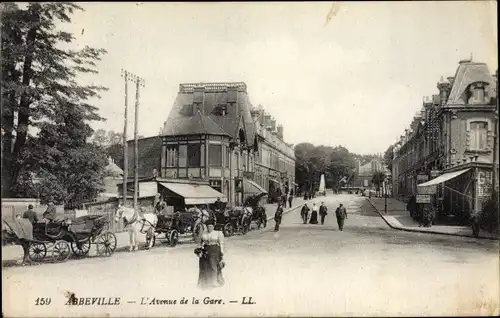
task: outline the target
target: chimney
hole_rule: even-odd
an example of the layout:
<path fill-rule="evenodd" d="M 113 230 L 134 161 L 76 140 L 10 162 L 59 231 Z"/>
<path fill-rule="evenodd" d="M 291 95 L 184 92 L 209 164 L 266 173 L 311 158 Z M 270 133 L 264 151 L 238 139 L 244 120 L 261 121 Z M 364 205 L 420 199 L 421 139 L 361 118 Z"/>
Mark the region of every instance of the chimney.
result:
<path fill-rule="evenodd" d="M 203 114 L 204 114 L 204 100 L 205 88 L 203 87 L 195 87 L 194 90 L 193 97 L 193 101 L 195 109 L 193 109 L 195 115 L 198 110 Z"/>
<path fill-rule="evenodd" d="M 282 140 L 284 139 L 283 132 L 283 127 L 282 125 L 278 125 L 277 128 L 277 134 L 278 138 Z"/>
<path fill-rule="evenodd" d="M 276 131 L 276 121 L 273 117 L 273 119 L 271 119 L 271 129 L 272 131 Z"/>
<path fill-rule="evenodd" d="M 233 86 L 229 86 L 227 89 L 228 99 L 227 97 L 227 102 L 230 103 L 236 103 L 237 101 L 237 97 L 238 91 L 237 87 Z"/>
<path fill-rule="evenodd" d="M 271 124 L 271 116 L 267 114 L 264 117 L 264 126 L 265 128 L 269 128 L 270 130 Z"/>

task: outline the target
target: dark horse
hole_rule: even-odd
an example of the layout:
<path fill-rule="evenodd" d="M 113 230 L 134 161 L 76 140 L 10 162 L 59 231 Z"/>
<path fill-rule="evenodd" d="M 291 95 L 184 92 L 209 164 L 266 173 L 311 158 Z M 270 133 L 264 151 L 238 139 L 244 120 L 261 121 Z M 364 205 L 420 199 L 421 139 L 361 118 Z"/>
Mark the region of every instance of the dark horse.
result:
<path fill-rule="evenodd" d="M 266 209 L 261 205 L 259 203 L 260 199 L 266 194 L 260 194 L 258 195 L 253 195 L 248 197 L 245 201 L 244 206 L 253 208 L 252 209 L 252 216 L 251 221 L 255 221 L 257 225 L 258 229 L 262 224 L 264 228 L 267 226 L 267 218 Z"/>

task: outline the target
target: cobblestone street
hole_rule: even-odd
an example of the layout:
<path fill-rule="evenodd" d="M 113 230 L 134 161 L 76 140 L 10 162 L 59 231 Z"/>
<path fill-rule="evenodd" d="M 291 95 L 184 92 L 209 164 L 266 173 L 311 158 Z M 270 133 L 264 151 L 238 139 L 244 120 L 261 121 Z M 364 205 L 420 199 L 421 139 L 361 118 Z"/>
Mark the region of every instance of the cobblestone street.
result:
<path fill-rule="evenodd" d="M 224 273 L 226 284 L 223 288 L 203 292 L 196 288 L 198 270 L 196 257 L 193 253 L 194 243 L 185 243 L 172 248 L 159 245 L 152 250 L 133 253 L 118 252 L 109 258 L 89 258 L 58 264 L 46 264 L 38 266 L 3 268 L 3 288 L 4 314 L 11 316 L 37 314 L 37 316 L 59 309 L 60 315 L 145 315 L 154 316 L 205 315 L 214 310 L 220 315 L 230 316 L 236 311 L 241 315 L 348 315 L 386 316 L 391 315 L 470 315 L 499 314 L 499 292 L 497 283 L 499 279 L 498 241 L 397 231 L 388 227 L 365 198 L 352 195 L 329 195 L 323 198 L 329 210 L 325 225 L 302 225 L 299 208 L 285 215 L 279 233 L 273 232 L 274 222 L 270 221 L 267 228 L 227 239 L 226 266 Z M 207 297 L 224 299 L 225 305 L 210 305 L 190 306 L 172 305 L 140 306 L 141 297 L 156 297 L 160 299 L 202 298 Z M 65 305 L 68 291 L 79 297 L 121 297 L 121 306 L 71 308 Z M 347 207 L 348 217 L 343 232 L 338 231 L 333 209 L 342 202 Z M 53 300 L 49 306 L 33 306 L 37 297 L 49 297 Z M 252 297 L 253 305 L 230 304 L 231 299 L 240 303 L 243 297 Z M 274 211 L 268 211 L 268 216 L 274 215 Z"/>

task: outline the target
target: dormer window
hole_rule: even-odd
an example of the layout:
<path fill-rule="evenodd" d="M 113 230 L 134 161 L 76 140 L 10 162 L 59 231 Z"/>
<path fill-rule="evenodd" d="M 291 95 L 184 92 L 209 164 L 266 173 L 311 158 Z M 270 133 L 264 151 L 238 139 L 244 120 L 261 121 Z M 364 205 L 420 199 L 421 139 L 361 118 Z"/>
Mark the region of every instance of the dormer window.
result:
<path fill-rule="evenodd" d="M 485 90 L 486 86 L 485 83 L 479 82 L 470 85 L 468 97 L 468 103 L 471 104 L 484 104 L 485 102 Z"/>
<path fill-rule="evenodd" d="M 216 106 L 214 110 L 214 114 L 218 116 L 226 116 L 228 113 L 228 108 L 227 104 L 220 104 Z"/>
<path fill-rule="evenodd" d="M 184 105 L 182 109 L 182 114 L 186 116 L 193 116 L 194 114 L 194 108 L 193 104 L 186 104 L 188 105 Z"/>

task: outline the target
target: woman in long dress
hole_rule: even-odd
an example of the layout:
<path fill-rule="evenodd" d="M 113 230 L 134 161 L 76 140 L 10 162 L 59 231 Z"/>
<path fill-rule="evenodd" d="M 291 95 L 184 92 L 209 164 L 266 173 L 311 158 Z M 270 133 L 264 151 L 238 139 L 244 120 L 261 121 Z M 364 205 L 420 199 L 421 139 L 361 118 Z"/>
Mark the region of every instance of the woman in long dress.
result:
<path fill-rule="evenodd" d="M 313 205 L 311 214 L 310 223 L 311 224 L 318 224 L 318 208 L 314 202 Z"/>
<path fill-rule="evenodd" d="M 199 257 L 199 275 L 198 286 L 201 288 L 212 288 L 224 285 L 224 281 L 222 273 L 222 269 L 224 266 L 223 258 L 224 248 L 224 236 L 222 231 L 214 231 L 214 221 L 210 219 L 207 223 L 207 231 L 202 234 L 200 248 L 196 250 Z"/>

